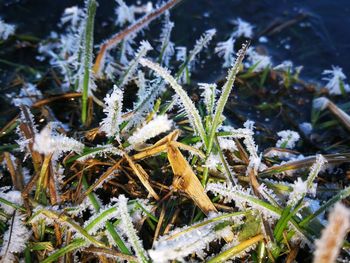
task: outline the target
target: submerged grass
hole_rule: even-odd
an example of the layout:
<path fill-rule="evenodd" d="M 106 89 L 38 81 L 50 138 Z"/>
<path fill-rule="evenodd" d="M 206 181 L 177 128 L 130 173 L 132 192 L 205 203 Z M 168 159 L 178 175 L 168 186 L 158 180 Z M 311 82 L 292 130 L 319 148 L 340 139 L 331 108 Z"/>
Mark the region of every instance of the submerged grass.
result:
<path fill-rule="evenodd" d="M 93 36 L 96 0 L 87 0 L 85 11 L 75 7 L 66 10 L 61 22 L 68 25 L 49 46 L 42 43 L 41 50 L 49 57 L 53 73 L 59 66 L 60 72 L 54 78 L 62 93 L 51 96 L 48 83 L 42 89 L 26 85 L 16 102 L 16 117 L 11 115 L 1 131 L 1 157 L 3 162 L 0 195 L 0 230 L 2 241 L 1 257 L 3 262 L 56 262 L 62 260 L 66 262 L 166 262 L 189 261 L 224 262 L 231 260 L 246 260 L 254 262 L 312 261 L 315 246 L 322 249 L 322 242 L 330 242 L 325 213 L 333 207 L 347 215 L 348 209 L 336 203 L 348 204 L 350 195 L 348 165 L 350 161 L 350 149 L 348 145 L 349 105 L 337 103 L 341 98 L 318 98 L 313 109 L 311 101 L 320 92 L 299 78 L 300 71 L 287 64 L 273 67 L 270 57 L 259 54 L 242 39 L 252 37 L 252 26 L 240 19 L 235 20 L 236 29 L 227 41 L 219 43 L 216 49 L 225 60 L 225 68 L 233 61 L 225 79 L 212 83 L 191 84 L 192 94 L 188 92 L 182 82 L 187 84 L 199 55 L 205 49 L 210 50 L 215 30 L 207 30 L 198 40 L 190 52 L 180 46 L 180 64 L 172 59 L 174 45 L 171 41 L 171 31 L 174 25 L 170 20 L 168 10 L 180 1 L 171 0 L 152 10 L 148 5 L 129 6 L 120 0 L 116 11 L 119 24 L 129 23 L 127 27 L 102 44 L 94 65 L 92 61 L 94 50 Z M 140 42 L 138 52 L 131 50 L 144 26 L 164 13 L 166 21 L 160 43 L 152 39 Z M 347 228 L 339 229 L 339 245 L 329 249 L 333 259 L 348 257 L 348 242 L 340 243 L 346 238 Z M 333 83 L 341 85 L 329 92 L 343 91 L 338 96 L 347 96 L 344 79 L 337 68 L 333 68 Z M 64 38 L 83 44 L 77 49 L 61 43 Z M 244 43 L 236 55 L 233 50 L 235 41 Z M 81 92 L 75 92 L 76 80 L 82 80 Z M 260 114 L 277 121 L 261 121 Z M 175 71 L 174 76 L 164 65 Z M 344 215 L 344 225 L 350 224 Z M 249 118 L 258 120 L 255 124 Z"/>

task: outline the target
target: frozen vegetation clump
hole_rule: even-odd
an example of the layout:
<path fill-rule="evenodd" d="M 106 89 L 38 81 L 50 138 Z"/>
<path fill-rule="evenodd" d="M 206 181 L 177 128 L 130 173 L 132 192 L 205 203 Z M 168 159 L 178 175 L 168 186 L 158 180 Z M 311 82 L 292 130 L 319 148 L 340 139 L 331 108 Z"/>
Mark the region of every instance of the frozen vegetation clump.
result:
<path fill-rule="evenodd" d="M 2 262 L 170 262 L 227 262 L 238 260 L 253 262 L 291 262 L 305 259 L 316 262 L 346 262 L 349 257 L 347 235 L 350 224 L 350 210 L 346 207 L 350 193 L 346 169 L 350 156 L 345 150 L 350 126 L 349 107 L 332 102 L 349 91 L 345 75 L 338 66 L 324 71 L 327 89 L 318 97 L 319 88 L 310 92 L 299 77 L 300 69 L 289 60 L 274 66 L 272 58 L 246 39 L 253 39 L 257 27 L 239 18 L 233 19 L 233 31 L 221 42 L 220 29 L 209 28 L 199 33 L 192 47 L 173 37 L 176 25 L 172 20 L 171 10 L 180 0 L 134 3 L 115 0 L 115 16 L 109 20 L 120 31 L 98 44 L 94 39 L 94 31 L 102 26 L 95 23 L 95 14 L 99 12 L 97 0 L 86 0 L 83 8 L 75 6 L 65 9 L 58 24 L 59 30 L 37 44 L 38 51 L 53 73 L 57 93 L 53 95 L 42 87 L 43 83 L 21 82 L 18 92 L 7 93 L 6 98 L 19 114 L 2 129 L 1 137 L 6 142 L 1 148 L 0 229 Z M 207 66 L 215 53 L 221 58 L 226 77 L 214 83 L 199 81 L 195 73 Z M 291 112 L 299 112 L 288 100 L 274 101 L 275 97 L 294 98 L 301 89 L 309 96 L 304 100 L 297 100 L 298 106 L 304 103 L 312 112 L 309 119 L 295 119 Z M 0 20 L 0 38 L 5 41 L 14 31 L 14 27 Z M 148 29 L 156 18 L 161 25 L 157 39 L 150 39 Z M 279 129 L 269 129 L 270 118 L 262 122 L 259 115 L 271 111 Z M 334 142 L 326 127 L 336 127 L 340 141 Z M 255 110 L 246 115 L 246 99 Z M 283 125 L 286 118 L 294 125 Z M 330 114 L 334 119 L 324 121 Z"/>

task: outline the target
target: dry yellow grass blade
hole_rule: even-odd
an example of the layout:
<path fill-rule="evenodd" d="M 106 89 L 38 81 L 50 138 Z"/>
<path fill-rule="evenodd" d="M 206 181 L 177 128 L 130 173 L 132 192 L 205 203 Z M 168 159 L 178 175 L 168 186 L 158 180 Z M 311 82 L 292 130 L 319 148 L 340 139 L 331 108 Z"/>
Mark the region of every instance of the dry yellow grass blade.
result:
<path fill-rule="evenodd" d="M 217 211 L 215 207 L 205 192 L 204 189 L 196 175 L 194 173 L 191 167 L 182 154 L 179 149 L 170 143 L 168 146 L 167 155 L 174 174 L 173 187 L 174 185 L 175 189 L 183 191 L 191 197 L 196 204 L 206 215 L 212 211 Z"/>
<path fill-rule="evenodd" d="M 204 154 L 200 151 L 194 148 L 176 141 L 177 137 L 178 138 L 180 131 L 176 130 L 171 133 L 160 140 L 153 145 L 149 147 L 143 149 L 142 152 L 136 154 L 132 156 L 132 160 L 138 160 L 146 158 L 160 153 L 161 152 L 167 152 L 167 155 L 174 174 L 173 186 L 177 190 L 185 192 L 189 196 L 190 196 L 199 208 L 206 214 L 212 211 L 217 211 L 214 205 L 206 194 L 202 185 L 185 158 L 180 151 L 179 148 L 189 151 L 201 157 L 204 157 Z"/>
<path fill-rule="evenodd" d="M 137 164 L 133 161 L 131 157 L 130 157 L 126 154 L 124 154 L 125 159 L 127 160 L 130 166 L 134 172 L 138 177 L 141 182 L 148 191 L 152 196 L 152 197 L 157 200 L 161 199 L 159 197 L 152 187 L 149 182 L 149 177 L 145 170 L 143 169 L 141 165 Z"/>

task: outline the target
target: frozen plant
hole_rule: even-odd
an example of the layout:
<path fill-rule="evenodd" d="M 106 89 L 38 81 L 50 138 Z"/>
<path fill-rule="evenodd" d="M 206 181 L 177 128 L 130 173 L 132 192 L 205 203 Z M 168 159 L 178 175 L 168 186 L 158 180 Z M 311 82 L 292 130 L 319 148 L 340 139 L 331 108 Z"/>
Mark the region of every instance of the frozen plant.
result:
<path fill-rule="evenodd" d="M 73 151 L 79 153 L 81 153 L 84 147 L 84 144 L 66 136 L 58 133 L 52 130 L 52 125 L 54 125 L 50 123 L 44 127 L 39 133 L 35 135 L 33 149 L 44 155 L 54 154 L 57 158 L 62 152 Z"/>
<path fill-rule="evenodd" d="M 7 97 L 12 98 L 12 99 L 11 103 L 17 107 L 21 106 L 22 105 L 28 106 L 32 106 L 37 100 L 42 99 L 42 95 L 41 91 L 37 89 L 36 85 L 35 85 L 31 83 L 25 83 L 21 89 L 18 95 L 13 94 L 15 93 L 7 94 L 6 95 Z"/>
<path fill-rule="evenodd" d="M 252 38 L 253 34 L 253 30 L 254 26 L 249 23 L 250 22 L 245 21 L 240 18 L 238 18 L 234 20 L 234 23 L 236 27 L 236 29 L 233 33 L 234 36 L 236 37 L 240 37 L 242 36 L 248 38 Z"/>
<path fill-rule="evenodd" d="M 129 6 L 122 0 L 116 0 L 118 6 L 115 10 L 115 14 L 117 15 L 116 25 L 118 25 L 122 26 L 126 23 L 132 23 L 135 21 L 134 6 Z"/>
<path fill-rule="evenodd" d="M 248 62 L 247 65 L 253 69 L 253 72 L 260 72 L 264 70 L 266 68 L 271 66 L 272 64 L 271 59 L 269 56 L 258 53 L 253 47 L 250 47 L 247 52 L 248 58 L 247 57 Z"/>
<path fill-rule="evenodd" d="M 174 23 L 170 21 L 170 16 L 169 12 L 166 12 L 161 33 L 160 36 L 160 43 L 161 43 L 159 51 L 160 53 L 160 61 L 166 66 L 170 65 L 169 64 L 170 59 L 174 54 L 175 53 L 174 44 L 170 39 L 172 30 L 174 26 Z"/>
<path fill-rule="evenodd" d="M 227 228 L 219 225 L 226 220 L 232 220 L 237 223 L 243 214 L 238 212 L 239 213 L 227 214 L 222 214 L 212 213 L 204 220 L 195 224 L 181 228 L 178 228 L 159 238 L 159 240 L 155 242 L 154 247 L 148 251 L 151 258 L 155 263 L 165 263 L 171 260 L 176 260 L 183 261 L 186 256 L 192 253 L 196 253 L 199 257 L 203 255 L 203 251 L 208 245 L 212 241 L 225 237 L 229 238 L 233 234 L 228 226 Z"/>
<path fill-rule="evenodd" d="M 106 106 L 103 110 L 106 114 L 106 116 L 102 121 L 100 124 L 100 130 L 106 133 L 107 136 L 110 137 L 117 136 L 118 139 L 119 137 L 119 126 L 122 122 L 122 118 L 123 96 L 123 91 L 120 89 L 115 85 L 114 84 L 113 90 L 111 94 L 107 94 L 105 98 L 104 99 Z"/>
<path fill-rule="evenodd" d="M 135 146 L 141 144 L 154 137 L 162 133 L 169 131 L 173 125 L 173 121 L 168 119 L 169 118 L 165 115 L 158 115 L 152 120 L 148 123 L 142 127 L 136 130 L 128 140 L 131 145 Z"/>
<path fill-rule="evenodd" d="M 219 56 L 224 58 L 224 63 L 222 66 L 223 68 L 227 68 L 231 66 L 234 62 L 234 58 L 235 52 L 234 48 L 235 44 L 237 38 L 242 37 L 251 38 L 253 34 L 253 29 L 254 27 L 249 23 L 245 21 L 240 18 L 236 18 L 238 19 L 234 20 L 234 24 L 236 27 L 235 31 L 233 31 L 229 38 L 226 41 L 218 42 L 216 46 L 215 51 Z"/>
<path fill-rule="evenodd" d="M 234 61 L 234 52 L 235 38 L 232 36 L 227 39 L 227 40 L 222 42 L 218 42 L 217 46 L 215 48 L 215 54 L 216 52 L 219 56 L 224 58 L 224 63 L 222 67 L 226 68 L 231 66 Z"/>
<path fill-rule="evenodd" d="M 303 181 L 300 177 L 296 180 L 292 186 L 293 189 L 289 197 L 289 199 L 288 203 L 290 206 L 294 206 L 308 194 L 309 194 L 315 197 L 317 184 L 313 183 L 320 172 L 324 167 L 327 161 L 326 160 L 322 155 L 317 155 L 316 158 L 316 162 L 311 166 L 308 177 L 306 181 Z"/>
<path fill-rule="evenodd" d="M 276 146 L 276 147 L 283 148 L 293 149 L 295 146 L 296 142 L 300 139 L 300 135 L 297 132 L 289 130 L 284 130 L 277 133 L 277 135 L 281 138 L 277 141 Z"/>
<path fill-rule="evenodd" d="M 140 44 L 140 46 L 137 52 L 134 57 L 134 59 L 130 61 L 126 67 L 126 69 L 122 75 L 118 82 L 118 86 L 120 87 L 124 87 L 131 79 L 133 75 L 137 69 L 139 61 L 141 58 L 145 57 L 148 51 L 152 50 L 152 46 L 150 45 L 148 41 L 141 41 Z"/>
<path fill-rule="evenodd" d="M 15 26 L 10 24 L 5 23 L 0 17 L 0 39 L 2 40 L 6 40 L 9 36 L 14 34 L 15 32 Z"/>
<path fill-rule="evenodd" d="M 336 66 L 332 66 L 332 70 L 324 70 L 322 74 L 324 75 L 328 75 L 328 77 L 324 77 L 323 80 L 327 80 L 326 88 L 328 89 L 330 94 L 338 95 L 342 94 L 342 90 L 344 90 L 344 92 L 349 92 L 350 90 L 350 89 L 349 85 L 344 83 L 344 80 L 347 78 L 340 67 Z"/>
<path fill-rule="evenodd" d="M 23 221 L 24 217 L 17 212 L 14 212 L 11 219 L 9 220 L 9 224 L 10 224 L 9 228 L 5 233 L 3 240 L 2 249 L 1 247 L 0 255 L 2 258 L 2 262 L 10 263 L 11 262 L 18 262 L 14 254 L 16 253 L 20 253 L 26 248 L 28 240 L 32 232 L 27 230 Z"/>

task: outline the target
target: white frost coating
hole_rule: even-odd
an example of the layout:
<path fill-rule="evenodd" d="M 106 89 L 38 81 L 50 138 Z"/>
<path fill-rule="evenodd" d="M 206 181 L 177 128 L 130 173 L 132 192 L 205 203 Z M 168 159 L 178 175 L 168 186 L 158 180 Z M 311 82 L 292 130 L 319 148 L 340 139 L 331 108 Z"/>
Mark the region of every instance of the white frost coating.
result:
<path fill-rule="evenodd" d="M 116 25 L 123 26 L 126 22 L 132 23 L 135 21 L 134 6 L 130 6 L 130 7 L 122 0 L 116 0 L 118 6 L 115 10 L 115 14 L 117 15 L 117 20 L 115 21 Z"/>
<path fill-rule="evenodd" d="M 238 27 L 237 28 L 234 33 L 235 36 L 240 37 L 238 36 L 243 36 L 249 38 L 251 38 L 253 35 L 253 30 L 254 26 L 253 26 L 248 22 L 245 21 L 240 18 L 236 18 L 238 19 L 234 20 L 234 24 Z"/>
<path fill-rule="evenodd" d="M 59 134 L 52 132 L 52 127 L 50 122 L 46 127 L 41 130 L 41 132 L 35 135 L 33 149 L 39 152 L 39 153 L 47 155 L 52 153 L 58 156 L 62 153 L 69 151 L 73 151 L 77 153 L 81 153 L 83 151 L 84 145 L 74 139 L 66 137 L 65 135 Z"/>
<path fill-rule="evenodd" d="M 217 85 L 215 84 L 202 83 L 198 83 L 199 87 L 202 91 L 201 96 L 203 99 L 204 103 L 206 107 L 207 113 L 209 115 L 213 115 L 214 111 L 215 104 L 216 100 L 217 90 Z"/>
<path fill-rule="evenodd" d="M 161 45 L 160 46 L 160 50 L 162 57 L 162 61 L 166 67 L 167 65 L 168 67 L 170 59 L 174 54 L 175 53 L 174 44 L 170 39 L 171 33 L 174 26 L 174 23 L 170 21 L 170 17 L 169 12 L 165 12 L 165 18 L 163 24 L 162 30 L 160 36 L 160 41 Z"/>
<path fill-rule="evenodd" d="M 148 51 L 152 50 L 152 47 L 148 41 L 141 41 L 140 44 L 140 46 L 135 55 L 133 60 L 127 65 L 126 70 L 126 71 L 122 77 L 122 80 L 119 85 L 121 87 L 125 86 L 131 79 L 136 70 L 138 65 L 138 61 L 143 57 L 145 57 Z"/>
<path fill-rule="evenodd" d="M 211 153 L 206 161 L 206 162 L 204 166 L 204 167 L 208 167 L 208 169 L 215 171 L 217 170 L 217 164 L 218 166 L 221 162 L 219 155 Z"/>
<path fill-rule="evenodd" d="M 300 139 L 300 135 L 297 132 L 289 130 L 284 130 L 277 133 L 277 135 L 281 138 L 277 141 L 276 146 L 276 147 L 283 148 L 293 149 L 295 146 L 296 142 Z"/>
<path fill-rule="evenodd" d="M 13 254 L 16 253 L 21 253 L 26 247 L 26 243 L 31 235 L 31 231 L 28 231 L 23 222 L 23 216 L 19 215 L 16 211 L 13 216 L 9 221 L 10 226 L 4 235 L 2 247 L 0 253 L 1 258 L 2 256 L 2 261 L 7 263 L 12 262 L 17 262 Z"/>
<path fill-rule="evenodd" d="M 329 91 L 330 94 L 338 95 L 342 94 L 341 86 L 342 87 L 343 86 L 345 92 L 349 92 L 350 90 L 350 89 L 349 85 L 344 83 L 344 80 L 347 78 L 340 67 L 336 66 L 332 66 L 332 70 L 324 70 L 322 74 L 324 75 L 328 75 L 330 77 L 324 77 L 323 80 L 327 80 L 328 82 L 326 85 L 326 87 Z"/>
<path fill-rule="evenodd" d="M 11 35 L 13 35 L 15 32 L 15 26 L 10 24 L 5 23 L 0 17 L 0 39 L 5 40 Z"/>
<path fill-rule="evenodd" d="M 103 110 L 106 114 L 106 116 L 102 121 L 100 124 L 101 125 L 100 130 L 104 132 L 105 132 L 108 137 L 117 136 L 118 139 L 119 137 L 119 126 L 122 122 L 122 112 L 123 102 L 122 104 L 123 98 L 123 91 L 120 89 L 115 85 L 114 86 L 113 91 L 111 94 L 107 94 L 105 98 L 104 99 L 106 106 Z"/>
<path fill-rule="evenodd" d="M 133 134 L 128 140 L 131 145 L 135 146 L 135 145 L 143 143 L 149 139 L 150 139 L 164 132 L 166 132 L 170 130 L 173 124 L 172 120 L 171 119 L 170 121 L 166 115 L 160 115 L 158 116 L 157 116 L 147 124 L 144 126 L 136 130 Z"/>
<path fill-rule="evenodd" d="M 186 73 L 190 74 L 191 69 L 193 68 L 196 61 L 197 61 L 196 58 L 199 53 L 205 48 L 206 48 L 213 37 L 216 33 L 216 29 L 209 29 L 197 40 L 195 45 L 193 49 L 188 53 L 188 56 L 182 56 L 182 60 L 187 63 L 187 73 L 186 70 L 183 70 L 181 76 L 180 74 L 179 79 L 181 80 L 181 84 L 186 82 Z M 178 59 L 179 58 L 177 53 L 177 61 Z M 187 49 L 183 49 L 184 52 Z M 182 54 L 186 55 L 186 53 Z"/>
<path fill-rule="evenodd" d="M 324 97 L 320 97 L 318 98 L 313 100 L 313 106 L 315 109 L 324 110 L 327 106 L 329 102 L 330 102 L 328 98 Z"/>
<path fill-rule="evenodd" d="M 260 54 L 253 49 L 255 48 L 250 47 L 247 52 L 248 57 L 247 59 L 249 63 L 248 64 L 249 67 L 254 67 L 253 72 L 259 72 L 263 71 L 266 67 L 270 67 L 272 65 L 271 58 L 268 56 Z"/>
<path fill-rule="evenodd" d="M 6 95 L 7 97 L 12 98 L 12 99 L 11 103 L 17 107 L 21 105 L 32 106 L 37 100 L 42 99 L 42 95 L 41 91 L 36 88 L 36 86 L 30 83 L 26 83 L 20 91 L 18 95 L 13 94 L 15 93 L 7 94 Z"/>
<path fill-rule="evenodd" d="M 224 63 L 222 67 L 225 68 L 231 67 L 235 60 L 235 55 L 234 46 L 237 38 L 242 37 L 251 38 L 253 34 L 253 29 L 254 27 L 249 23 L 239 18 L 233 21 L 236 26 L 235 32 L 234 30 L 231 35 L 226 41 L 218 42 L 217 47 L 216 45 L 215 51 L 218 55 L 219 56 L 224 58 Z"/>
<path fill-rule="evenodd" d="M 92 152 L 93 153 L 86 154 L 79 158 L 77 160 L 81 162 L 85 161 L 89 159 L 93 158 L 98 155 L 98 156 L 102 156 L 104 157 L 108 154 L 110 154 L 122 156 L 123 154 L 123 152 L 116 147 L 111 144 L 106 144 L 108 145 L 97 145 L 96 148 L 97 148 L 96 151 Z"/>
<path fill-rule="evenodd" d="M 350 210 L 340 203 L 337 203 L 332 211 L 329 216 L 329 222 L 325 229 L 322 232 L 321 238 L 315 241 L 316 249 L 314 256 L 313 263 L 331 263 L 336 262 L 338 256 L 341 248 L 343 244 L 344 239 L 350 226 Z"/>
<path fill-rule="evenodd" d="M 169 262 L 169 260 L 176 260 L 183 261 L 183 258 L 190 254 L 195 253 L 198 255 L 201 255 L 203 250 L 206 248 L 209 243 L 222 237 L 226 237 L 228 235 L 232 235 L 232 233 L 229 229 L 229 233 L 225 228 L 221 230 L 215 230 L 215 227 L 224 220 L 220 220 L 213 222 L 203 224 L 204 222 L 209 220 L 218 216 L 218 214 L 212 213 L 203 221 L 190 226 L 186 226 L 182 228 L 178 228 L 174 230 L 168 234 L 164 236 L 160 237 L 160 239 L 154 243 L 154 248 L 148 251 L 151 258 L 155 263 L 162 263 Z"/>
<path fill-rule="evenodd" d="M 0 197 L 8 201 L 17 205 L 22 205 L 23 203 L 23 201 L 22 196 L 20 191 L 14 191 L 16 190 L 5 192 L 8 189 L 4 187 L 3 187 L 1 188 L 0 189 Z M 4 208 L 5 213 L 10 214 L 12 214 L 13 213 L 15 209 L 13 207 L 6 204 L 2 202 L 0 202 L 0 205 L 3 210 Z"/>
<path fill-rule="evenodd" d="M 114 205 L 109 205 L 102 208 L 97 212 L 99 213 L 94 213 L 89 219 L 84 222 L 84 228 L 86 228 L 89 224 L 94 223 L 94 226 L 89 229 L 88 232 L 91 235 L 95 235 L 100 229 L 105 227 L 106 222 L 112 219 L 117 217 L 119 215 L 118 208 Z M 105 216 L 101 217 L 102 214 L 106 214 Z"/>
<path fill-rule="evenodd" d="M 248 190 L 243 189 L 240 185 L 233 186 L 224 184 L 216 183 L 209 183 L 206 188 L 206 191 L 210 191 L 216 195 L 220 195 L 224 198 L 224 202 L 228 202 L 235 201 L 235 205 L 241 210 L 246 210 L 245 205 L 246 204 L 258 211 L 264 216 L 264 218 L 273 220 L 279 218 L 280 214 L 273 210 L 266 207 L 259 202 L 261 201 L 250 194 L 250 189 Z"/>
<path fill-rule="evenodd" d="M 237 151 L 238 149 L 236 144 L 235 141 L 229 138 L 226 138 L 218 137 L 219 144 L 222 150 L 228 150 L 234 152 L 232 151 Z"/>
<path fill-rule="evenodd" d="M 221 66 L 225 68 L 231 67 L 235 60 L 234 57 L 234 51 L 235 39 L 232 35 L 230 38 L 225 41 L 221 42 L 218 42 L 217 46 L 215 48 L 215 53 L 219 54 L 217 55 L 224 58 L 224 64 Z"/>
<path fill-rule="evenodd" d="M 204 143 L 206 140 L 206 133 L 200 116 L 198 111 L 193 103 L 191 99 L 186 92 L 177 82 L 170 74 L 168 70 L 163 68 L 157 64 L 145 59 L 141 59 L 140 62 L 142 65 L 150 68 L 153 70 L 167 82 L 169 83 L 181 100 L 181 104 L 182 104 L 188 116 L 190 123 L 196 132 L 201 138 Z"/>
<path fill-rule="evenodd" d="M 76 6 L 73 6 L 65 9 L 61 18 L 61 24 L 70 23 L 72 27 L 77 27 L 80 22 L 80 21 L 84 15 L 84 11 L 80 9 Z"/>
<path fill-rule="evenodd" d="M 120 195 L 118 199 L 119 215 L 119 216 L 121 220 L 121 228 L 120 228 L 123 232 L 128 238 L 128 240 L 131 244 L 135 252 L 139 262 L 144 262 L 149 260 L 146 252 L 143 247 L 142 241 L 140 239 L 137 235 L 135 228 L 133 227 L 132 220 L 129 214 L 127 204 L 127 199 L 124 195 Z"/>
<path fill-rule="evenodd" d="M 315 195 L 316 193 L 316 189 L 317 185 L 313 182 L 319 173 L 324 167 L 327 161 L 326 160 L 322 155 L 317 155 L 316 158 L 316 162 L 311 166 L 310 171 L 308 177 L 306 181 L 303 181 L 300 177 L 293 183 L 292 188 L 293 186 L 293 190 L 291 193 L 288 201 L 288 205 L 294 206 L 296 204 L 307 194 Z"/>

